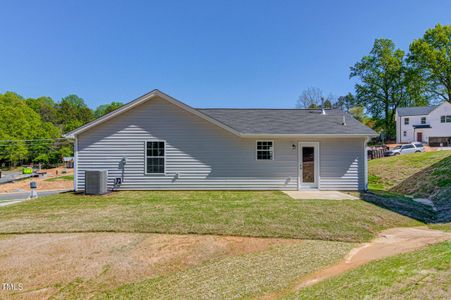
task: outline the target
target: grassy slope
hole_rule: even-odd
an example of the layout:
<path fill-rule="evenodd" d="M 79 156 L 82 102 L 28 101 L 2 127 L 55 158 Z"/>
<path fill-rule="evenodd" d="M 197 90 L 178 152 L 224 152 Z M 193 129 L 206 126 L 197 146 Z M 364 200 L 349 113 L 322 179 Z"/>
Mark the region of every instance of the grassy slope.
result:
<path fill-rule="evenodd" d="M 188 233 L 293 238 L 360 242 L 369 240 L 383 229 L 402 226 L 413 226 L 422 224 L 411 219 L 362 201 L 295 200 L 280 192 L 267 191 L 259 192 L 239 191 L 147 191 L 145 192 L 123 192 L 102 196 L 86 196 L 69 193 L 45 197 L 0 208 L 0 233 L 106 231 L 129 232 Z"/>
<path fill-rule="evenodd" d="M 434 152 L 418 153 L 408 155 L 404 155 L 373 160 L 369 162 L 369 188 L 372 189 L 390 191 L 405 194 L 409 194 L 421 197 L 427 197 L 431 195 L 437 195 L 436 199 L 440 200 L 438 193 L 444 189 L 449 189 L 451 186 L 451 151 L 438 151 Z"/>
<path fill-rule="evenodd" d="M 378 203 L 407 215 L 429 222 L 449 222 L 450 218 L 451 204 L 451 151 L 439 151 L 435 152 L 418 153 L 374 160 L 369 162 L 369 189 L 380 195 L 388 201 L 380 200 L 385 203 Z M 411 195 L 422 198 L 430 198 L 434 203 L 437 209 L 436 213 L 427 205 L 422 205 L 407 198 L 401 195 Z M 376 204 L 379 200 L 373 199 Z"/>
<path fill-rule="evenodd" d="M 100 295 L 95 298 L 104 299 L 233 299 L 247 297 L 255 297 L 265 293 L 287 288 L 291 282 L 300 277 L 333 263 L 341 258 L 355 245 L 348 243 L 316 241 L 306 241 L 292 245 L 279 246 L 262 252 L 214 260 L 186 270 L 147 280 L 137 283 L 128 284 Z"/>
<path fill-rule="evenodd" d="M 451 242 L 444 242 L 413 252 L 370 263 L 354 270 L 304 289 L 289 298 L 297 299 L 414 299 L 449 299 L 451 292 Z"/>

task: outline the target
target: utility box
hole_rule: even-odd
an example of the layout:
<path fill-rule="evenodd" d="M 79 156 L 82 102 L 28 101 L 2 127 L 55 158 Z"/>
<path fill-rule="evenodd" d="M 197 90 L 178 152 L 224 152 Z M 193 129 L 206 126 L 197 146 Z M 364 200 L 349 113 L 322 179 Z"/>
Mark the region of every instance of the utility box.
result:
<path fill-rule="evenodd" d="M 107 187 L 108 175 L 108 171 L 106 170 L 88 170 L 86 171 L 85 172 L 85 194 L 92 195 L 100 195 L 105 194 L 108 192 Z"/>

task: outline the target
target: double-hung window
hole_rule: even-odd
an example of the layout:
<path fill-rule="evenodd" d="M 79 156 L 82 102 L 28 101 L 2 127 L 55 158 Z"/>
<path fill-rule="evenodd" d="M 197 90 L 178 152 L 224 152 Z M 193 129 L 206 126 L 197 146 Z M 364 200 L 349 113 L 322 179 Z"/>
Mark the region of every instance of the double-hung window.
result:
<path fill-rule="evenodd" d="M 256 144 L 257 150 L 256 148 L 257 154 L 257 160 L 273 160 L 274 153 L 273 150 L 273 141 L 257 141 L 257 146 Z"/>
<path fill-rule="evenodd" d="M 146 174 L 165 174 L 165 141 L 146 141 Z"/>
<path fill-rule="evenodd" d="M 426 124 L 426 117 L 421 117 L 421 124 Z"/>
<path fill-rule="evenodd" d="M 409 125 L 409 118 L 404 118 L 404 123 L 405 125 Z"/>
<path fill-rule="evenodd" d="M 441 123 L 451 123 L 451 115 L 447 115 L 445 116 L 441 116 Z"/>

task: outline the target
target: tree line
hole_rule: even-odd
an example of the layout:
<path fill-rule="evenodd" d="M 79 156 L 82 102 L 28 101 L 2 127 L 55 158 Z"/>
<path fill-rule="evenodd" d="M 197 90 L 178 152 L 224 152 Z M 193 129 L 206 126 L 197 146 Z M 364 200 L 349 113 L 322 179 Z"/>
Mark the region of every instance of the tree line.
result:
<path fill-rule="evenodd" d="M 403 50 L 396 47 L 395 43 L 389 39 L 376 39 L 369 54 L 363 57 L 350 68 L 350 78 L 357 80 L 354 92 L 336 99 L 332 96 L 324 97 L 320 89 L 310 88 L 304 91 L 298 100 L 297 107 L 304 108 L 318 108 L 322 105 L 326 108 L 337 107 L 349 112 L 358 119 L 390 139 L 395 139 L 395 110 L 400 107 L 433 105 L 445 101 L 451 102 L 451 25 L 445 25 L 437 24 L 434 28 L 428 29 L 422 37 L 414 40 L 410 45 L 407 53 Z"/>
<path fill-rule="evenodd" d="M 62 134 L 72 130 L 122 106 L 122 102 L 114 102 L 98 106 L 94 111 L 88 107 L 84 100 L 76 95 L 69 95 L 56 102 L 51 97 L 25 98 L 13 92 L 0 93 L 0 162 L 2 166 L 14 166 L 19 163 L 32 163 L 54 164 L 62 161 L 62 157 L 73 156 L 73 147 L 72 142 L 61 138 Z"/>

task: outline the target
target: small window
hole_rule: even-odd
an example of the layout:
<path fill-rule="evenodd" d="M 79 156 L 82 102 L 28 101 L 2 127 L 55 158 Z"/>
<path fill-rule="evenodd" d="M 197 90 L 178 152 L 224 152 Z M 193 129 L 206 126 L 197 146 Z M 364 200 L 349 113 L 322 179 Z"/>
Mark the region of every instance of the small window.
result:
<path fill-rule="evenodd" d="M 257 160 L 272 160 L 273 158 L 273 141 L 257 141 Z"/>
<path fill-rule="evenodd" d="M 165 141 L 147 141 L 146 144 L 146 174 L 165 174 Z"/>
<path fill-rule="evenodd" d="M 426 117 L 422 117 L 421 120 L 421 124 L 426 124 Z"/>
<path fill-rule="evenodd" d="M 404 123 L 405 125 L 409 125 L 409 118 L 404 118 Z"/>
<path fill-rule="evenodd" d="M 447 115 L 446 117 L 446 121 L 447 123 L 451 123 L 451 115 Z"/>
<path fill-rule="evenodd" d="M 403 131 L 403 136 L 406 137 L 407 136 L 407 132 L 405 131 Z"/>
<path fill-rule="evenodd" d="M 441 123 L 445 123 L 446 121 L 446 116 L 441 116 Z"/>

